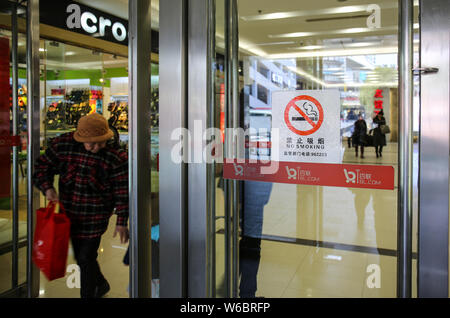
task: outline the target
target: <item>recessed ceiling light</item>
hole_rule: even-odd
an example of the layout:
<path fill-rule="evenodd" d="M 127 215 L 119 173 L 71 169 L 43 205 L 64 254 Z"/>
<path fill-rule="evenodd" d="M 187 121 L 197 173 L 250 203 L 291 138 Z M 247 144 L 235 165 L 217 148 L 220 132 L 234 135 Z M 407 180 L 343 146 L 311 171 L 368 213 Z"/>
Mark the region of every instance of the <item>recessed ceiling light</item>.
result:
<path fill-rule="evenodd" d="M 315 50 L 322 49 L 325 47 L 321 45 L 309 45 L 307 46 L 296 47 L 288 48 L 290 50 Z"/>
<path fill-rule="evenodd" d="M 295 44 L 295 42 L 293 41 L 282 41 L 280 42 L 275 42 L 259 43 L 254 45 L 257 46 L 265 46 L 280 45 L 284 45 Z"/>
<path fill-rule="evenodd" d="M 383 27 L 382 29 L 360 28 L 351 28 L 335 30 L 328 31 L 310 32 L 297 32 L 278 34 L 269 34 L 268 37 L 271 38 L 293 38 L 304 37 L 324 35 L 330 35 L 334 34 L 337 35 L 342 34 L 367 33 L 371 33 L 382 30 L 383 31 L 397 31 L 398 27 L 396 26 L 391 26 L 389 27 Z"/>
<path fill-rule="evenodd" d="M 352 43 L 344 44 L 344 46 L 349 47 L 366 47 L 368 46 L 380 44 L 380 42 L 355 42 L 357 43 Z"/>

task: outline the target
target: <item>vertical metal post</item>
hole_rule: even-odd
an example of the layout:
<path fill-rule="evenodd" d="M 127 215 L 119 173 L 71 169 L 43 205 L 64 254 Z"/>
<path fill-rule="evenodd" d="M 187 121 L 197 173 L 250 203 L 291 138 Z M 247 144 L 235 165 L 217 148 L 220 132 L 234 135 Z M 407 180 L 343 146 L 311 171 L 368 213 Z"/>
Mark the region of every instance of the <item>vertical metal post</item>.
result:
<path fill-rule="evenodd" d="M 449 0 L 429 0 L 420 2 L 421 69 L 434 68 L 435 72 L 423 72 L 420 79 L 421 91 L 419 174 L 419 210 L 418 243 L 418 297 L 438 297 L 447 298 L 449 294 L 449 190 L 450 165 L 449 160 L 450 144 L 450 22 L 448 15 L 450 4 Z"/>
<path fill-rule="evenodd" d="M 215 260 L 216 256 L 216 225 L 216 167 L 217 163 L 214 161 L 210 164 L 208 164 L 208 184 L 207 188 L 208 214 L 208 235 L 207 239 L 208 249 L 208 261 L 210 264 L 210 269 L 207 274 L 208 275 L 207 282 L 208 280 L 207 297 L 212 298 L 216 298 L 216 264 Z M 216 8 L 216 0 L 209 0 L 210 4 L 208 10 L 208 45 L 209 45 L 208 49 L 211 53 L 210 70 L 208 82 L 209 99 L 208 112 L 208 128 L 215 128 L 216 108 L 215 96 L 216 82 L 216 67 L 211 67 L 216 64 L 215 62 L 215 48 L 216 44 L 215 40 L 216 34 L 215 20 Z"/>
<path fill-rule="evenodd" d="M 188 5 L 188 64 L 191 71 L 187 73 L 188 101 L 188 128 L 193 137 L 191 146 L 189 149 L 193 163 L 189 164 L 188 175 L 188 195 L 190 199 L 188 203 L 188 284 L 188 297 L 206 297 L 208 282 L 206 273 L 211 270 L 208 261 L 208 247 L 206 241 L 208 237 L 208 222 L 211 222 L 207 209 L 208 205 L 207 194 L 207 164 L 203 158 L 203 151 L 206 147 L 206 141 L 203 135 L 208 124 L 208 105 L 211 93 L 209 77 L 211 65 L 211 52 L 209 51 L 208 38 L 209 21 L 208 16 L 210 2 L 206 0 L 189 0 Z"/>
<path fill-rule="evenodd" d="M 231 219 L 233 206 L 234 184 L 232 180 L 224 180 L 224 197 L 225 201 L 224 214 L 225 218 L 224 227 L 225 235 L 224 233 L 225 265 L 225 297 L 231 297 L 232 289 L 232 277 L 231 273 L 232 269 L 231 264 L 232 259 L 231 250 L 232 246 L 230 241 L 232 237 Z M 230 39 L 231 35 L 231 24 L 230 26 L 231 15 L 230 11 L 231 4 L 230 0 L 226 0 L 224 1 L 225 41 L 224 68 L 225 73 L 224 77 L 225 95 L 225 115 L 226 129 L 233 128 L 232 113 L 232 97 L 231 93 L 232 89 L 232 74 L 231 51 Z M 232 158 L 233 150 L 233 140 L 230 140 L 229 135 L 225 133 L 224 158 Z"/>
<path fill-rule="evenodd" d="M 160 187 L 160 210 L 164 212 L 160 214 L 160 296 L 165 298 L 170 297 L 187 297 L 187 174 L 188 135 L 184 134 L 172 135 L 179 129 L 187 129 L 187 0 L 171 0 L 160 2 L 160 63 L 160 175 L 159 179 Z M 180 154 L 184 161 L 176 162 L 172 156 L 173 151 L 182 144 L 182 154 Z"/>
<path fill-rule="evenodd" d="M 231 78 L 232 85 L 229 93 L 232 97 L 232 118 L 233 124 L 232 128 L 236 129 L 240 127 L 240 108 L 244 105 L 240 105 L 239 90 L 239 44 L 238 21 L 238 9 L 236 0 L 232 0 L 231 7 Z M 232 293 L 232 297 L 237 298 L 238 296 L 239 270 L 239 218 L 239 184 L 237 180 L 233 180 L 233 208 L 231 217 L 232 227 Z M 234 154 L 239 154 L 238 148 L 240 145 L 237 140 L 233 142 L 234 146 Z"/>
<path fill-rule="evenodd" d="M 412 76 L 413 56 L 413 0 L 399 0 L 399 68 L 399 127 L 400 135 L 398 147 L 399 161 L 398 194 L 398 235 L 397 282 L 397 296 L 400 298 L 411 298 L 412 260 L 412 221 L 413 199 L 413 89 L 414 85 Z"/>
<path fill-rule="evenodd" d="M 151 160 L 150 156 L 151 150 L 150 90 L 151 68 L 150 62 L 151 52 L 151 9 L 150 0 L 129 0 L 129 86 L 130 102 L 129 111 L 130 115 L 129 136 L 129 172 L 130 239 L 130 297 L 135 298 L 146 298 L 151 297 L 151 202 Z"/>
<path fill-rule="evenodd" d="M 18 259 L 19 221 L 19 217 L 18 200 L 19 196 L 18 173 L 18 157 L 19 147 L 14 145 L 13 150 L 13 158 L 12 183 L 13 187 L 12 192 L 12 212 L 13 216 L 12 243 L 12 290 L 18 286 Z M 13 136 L 17 136 L 19 134 L 18 127 L 18 113 L 19 115 L 18 104 L 18 27 L 17 12 L 18 6 L 15 2 L 12 6 L 12 25 L 11 29 L 12 35 L 12 48 L 11 52 L 12 58 L 12 132 Z"/>
<path fill-rule="evenodd" d="M 31 260 L 32 256 L 35 218 L 34 211 L 40 206 L 40 193 L 33 186 L 32 178 L 34 170 L 34 164 L 40 152 L 40 77 L 39 34 L 40 30 L 39 25 L 39 0 L 28 0 L 27 7 L 27 76 L 28 94 L 27 117 L 28 136 L 27 159 L 27 227 L 28 251 L 27 268 L 28 298 L 38 297 L 39 293 L 39 288 L 40 274 L 38 270 Z"/>

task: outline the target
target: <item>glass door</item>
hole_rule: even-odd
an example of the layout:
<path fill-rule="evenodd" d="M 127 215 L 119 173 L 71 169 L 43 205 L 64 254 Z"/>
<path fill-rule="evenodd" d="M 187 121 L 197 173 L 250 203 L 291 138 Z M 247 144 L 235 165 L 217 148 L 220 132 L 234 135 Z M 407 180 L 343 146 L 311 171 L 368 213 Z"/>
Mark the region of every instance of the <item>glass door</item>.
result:
<path fill-rule="evenodd" d="M 225 143 L 225 163 L 216 163 L 216 196 L 215 253 L 216 297 L 397 297 L 398 178 L 400 129 L 398 125 L 399 63 L 399 1 L 359 1 L 357 5 L 341 1 L 279 1 L 216 1 L 216 44 L 215 127 L 222 130 Z M 414 7 L 414 58 L 418 62 L 418 1 Z M 417 257 L 417 242 L 413 240 L 413 274 Z M 414 131 L 418 132 L 418 106 L 414 112 Z M 413 237 L 417 235 L 417 222 L 414 222 Z M 413 207 L 413 219 L 417 220 L 417 208 Z M 416 137 L 413 154 L 418 154 Z M 413 278 L 413 296 L 416 289 Z"/>
<path fill-rule="evenodd" d="M 26 114 L 28 89 L 26 71 L 26 40 L 25 35 L 18 32 L 17 24 L 18 17 L 22 17 L 25 12 L 25 8 L 15 3 L 5 3 L 0 8 L 0 17 L 9 27 L 0 30 L 0 44 L 1 48 L 0 67 L 0 137 L 1 141 L 0 150 L 0 159 L 1 163 L 0 176 L 3 181 L 0 191 L 0 295 L 7 297 L 17 297 L 26 293 L 27 270 L 27 190 L 26 186 L 27 166 L 26 152 L 27 118 Z"/>

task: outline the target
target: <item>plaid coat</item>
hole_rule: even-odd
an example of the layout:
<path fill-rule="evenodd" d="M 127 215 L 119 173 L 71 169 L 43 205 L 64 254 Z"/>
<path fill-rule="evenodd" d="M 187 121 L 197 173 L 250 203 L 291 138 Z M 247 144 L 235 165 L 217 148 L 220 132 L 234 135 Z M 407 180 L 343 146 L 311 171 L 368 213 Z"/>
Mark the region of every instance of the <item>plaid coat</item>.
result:
<path fill-rule="evenodd" d="M 67 133 L 53 139 L 43 155 L 38 158 L 35 164 L 35 171 L 33 176 L 34 184 L 45 194 L 46 190 L 53 188 L 54 176 L 59 174 L 59 198 L 71 222 L 71 236 L 79 239 L 98 238 L 107 230 L 109 219 L 114 211 L 117 215 L 117 225 L 127 226 L 128 214 L 128 157 L 126 152 L 112 147 L 110 143 L 96 154 L 86 151 L 83 144 L 73 140 L 73 133 Z"/>

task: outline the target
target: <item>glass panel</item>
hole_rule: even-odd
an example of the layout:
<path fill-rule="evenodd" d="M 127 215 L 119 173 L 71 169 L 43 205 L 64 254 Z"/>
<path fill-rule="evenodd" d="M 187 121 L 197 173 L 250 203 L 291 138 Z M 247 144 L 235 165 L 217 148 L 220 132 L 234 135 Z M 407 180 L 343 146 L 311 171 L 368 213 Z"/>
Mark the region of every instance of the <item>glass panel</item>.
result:
<path fill-rule="evenodd" d="M 215 174 L 215 227 L 215 251 L 215 294 L 216 297 L 227 297 L 227 281 L 225 261 L 226 261 L 225 252 L 225 181 L 223 177 L 223 164 L 218 161 L 215 165 L 216 176 Z M 225 123 L 225 65 L 224 18 L 224 14 L 225 0 L 216 0 L 216 10 L 215 14 L 216 18 L 215 59 L 215 82 L 213 86 L 215 99 L 214 111 L 215 119 L 215 127 L 220 129 L 221 133 L 222 142 L 224 141 Z"/>
<path fill-rule="evenodd" d="M 26 246 L 27 224 L 27 212 L 26 199 L 27 195 L 26 182 L 26 136 L 27 132 L 26 123 L 27 90 L 26 73 L 26 39 L 24 34 L 18 34 L 18 73 L 19 77 L 18 84 L 19 114 L 19 134 L 21 137 L 21 146 L 19 149 L 19 185 L 18 189 L 19 199 L 19 223 L 18 228 L 19 232 L 18 279 L 18 285 L 23 284 L 26 280 L 26 267 L 27 251 Z M 0 173 L 2 180 L 10 180 L 9 184 L 1 190 L 0 199 L 0 269 L 2 274 L 0 276 L 0 294 L 9 290 L 12 288 L 12 268 L 13 264 L 12 255 L 12 239 L 13 223 L 12 200 L 13 193 L 12 180 L 13 175 L 12 166 L 12 157 L 11 148 L 5 147 L 3 151 L 3 156 L 5 159 L 2 165 L 3 169 Z M 0 81 L 4 91 L 1 95 L 5 98 L 2 104 L 3 110 L 7 112 L 4 116 L 8 116 L 7 125 L 3 129 L 2 135 L 10 135 L 12 131 L 12 63 L 10 54 L 12 48 L 11 31 L 0 28 L 0 41 L 5 47 L 1 50 L 3 55 L 0 59 L 2 65 L 2 69 Z M 5 15 L 1 12 L 0 15 L 3 19 Z M 12 16 L 8 13 L 7 20 Z"/>
<path fill-rule="evenodd" d="M 241 105 L 244 116 L 243 128 L 250 129 L 247 159 L 280 161 L 288 171 L 287 178 L 277 171 L 277 180 L 270 176 L 256 176 L 258 181 L 244 180 L 241 217 L 240 258 L 240 297 L 396 297 L 397 205 L 398 131 L 397 119 L 398 65 L 398 1 L 378 1 L 351 7 L 347 3 L 279 1 L 275 2 L 238 0 L 240 59 L 243 63 L 243 75 L 241 79 Z M 377 190 L 372 186 L 378 177 L 387 179 L 393 185 Z M 310 99 L 292 99 L 304 95 L 318 99 L 328 96 L 321 109 Z M 337 187 L 324 183 L 331 176 L 344 180 Z M 323 168 L 332 171 L 320 179 L 311 178 Z M 279 139 L 266 132 L 277 127 L 283 134 Z M 332 118 L 334 124 L 322 126 L 324 117 Z M 391 133 L 381 133 L 381 126 L 387 124 Z M 311 164 L 302 170 L 296 163 Z M 217 34 L 223 34 L 223 24 L 218 26 Z M 289 170 L 289 164 L 293 164 L 299 169 Z M 414 29 L 418 32 L 418 24 L 415 20 Z M 361 172 L 371 168 L 373 173 Z M 339 141 L 332 147 L 332 139 Z M 275 149 L 275 144 L 285 149 Z"/>
<path fill-rule="evenodd" d="M 152 234 L 152 298 L 159 298 L 159 251 L 159 169 L 159 154 L 160 150 L 159 143 L 159 64 L 152 64 L 151 89 L 151 188 Z"/>
<path fill-rule="evenodd" d="M 413 110 L 414 108 L 413 119 L 414 146 L 413 161 L 413 196 L 412 241 L 412 250 L 413 254 L 412 267 L 412 297 L 417 298 L 417 280 L 418 240 L 418 219 L 419 221 L 418 211 L 419 205 L 418 201 L 419 193 L 418 195 L 419 173 L 419 152 L 420 110 L 420 76 L 414 76 Z M 414 6 L 414 20 L 417 21 L 414 34 L 414 57 L 413 63 L 414 67 L 419 67 L 420 63 L 420 39 L 419 28 L 416 26 L 420 23 L 419 6 Z"/>
<path fill-rule="evenodd" d="M 12 223 L 11 196 L 11 188 L 1 189 L 0 198 L 0 262 L 1 266 L 0 287 L 0 293 L 4 292 L 12 288 Z M 9 90 L 11 89 L 10 72 L 10 56 L 9 54 L 11 47 L 10 41 L 11 37 L 10 32 L 0 30 L 0 44 L 1 48 L 0 71 L 0 82 L 1 96 L 0 104 L 1 116 L 4 118 L 9 106 L 8 96 L 10 96 Z M 7 167 L 1 171 L 1 177 L 5 180 L 11 181 L 11 163 L 10 154 L 5 153 L 5 150 L 0 150 L 3 163 Z M 9 132 L 9 126 L 2 125 L 0 134 L 4 135 Z"/>

